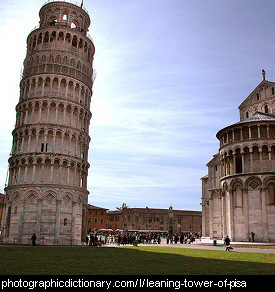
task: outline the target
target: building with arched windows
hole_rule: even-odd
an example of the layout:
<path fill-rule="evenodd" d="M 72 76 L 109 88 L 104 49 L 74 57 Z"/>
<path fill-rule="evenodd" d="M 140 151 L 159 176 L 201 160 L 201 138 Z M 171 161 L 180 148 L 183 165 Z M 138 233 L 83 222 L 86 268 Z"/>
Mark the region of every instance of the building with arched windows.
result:
<path fill-rule="evenodd" d="M 263 69 L 263 80 L 243 102 L 239 107 L 240 115 L 240 121 L 222 129 L 216 135 L 220 143 L 219 151 L 207 165 L 209 174 L 202 178 L 202 235 L 215 239 L 222 239 L 228 235 L 233 241 L 251 241 L 251 233 L 255 234 L 255 241 L 275 241 L 275 95 L 274 91 L 275 83 L 265 80 L 265 73 Z"/>
<path fill-rule="evenodd" d="M 80 244 L 87 229 L 86 217 L 88 200 L 87 179 L 89 165 L 88 161 L 89 135 L 89 126 L 91 117 L 90 106 L 94 78 L 93 69 L 93 57 L 95 49 L 93 42 L 87 33 L 90 22 L 90 18 L 84 7 L 61 1 L 49 1 L 39 10 L 40 24 L 27 36 L 27 49 L 22 78 L 20 84 L 20 98 L 16 108 L 16 125 L 12 133 L 13 137 L 12 151 L 9 160 L 9 176 L 5 199 L 5 207 L 2 225 L 2 237 L 4 242 L 19 243 L 28 243 L 33 233 L 37 235 L 37 243 L 52 244 Z"/>

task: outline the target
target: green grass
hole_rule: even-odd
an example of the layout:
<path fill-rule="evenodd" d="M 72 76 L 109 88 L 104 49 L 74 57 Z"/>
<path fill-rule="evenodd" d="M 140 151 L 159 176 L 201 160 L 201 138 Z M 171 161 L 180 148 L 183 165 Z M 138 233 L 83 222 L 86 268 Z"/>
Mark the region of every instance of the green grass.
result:
<path fill-rule="evenodd" d="M 236 252 L 230 252 L 211 250 L 147 246 L 143 247 L 85 247 L 52 247 L 38 246 L 34 247 L 26 246 L 0 246 L 0 260 L 1 258 L 0 271 L 1 275 L 13 274 L 20 275 L 95 275 L 161 275 L 198 275 L 202 274 L 221 275 L 234 275 L 275 274 L 275 255 L 270 253 Z"/>

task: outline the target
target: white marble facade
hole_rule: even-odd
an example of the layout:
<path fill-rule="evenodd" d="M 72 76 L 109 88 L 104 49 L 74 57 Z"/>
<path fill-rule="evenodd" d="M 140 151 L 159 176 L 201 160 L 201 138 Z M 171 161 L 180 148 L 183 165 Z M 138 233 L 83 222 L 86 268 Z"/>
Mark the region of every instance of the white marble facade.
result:
<path fill-rule="evenodd" d="M 37 244 L 41 244 L 50 245 L 54 244 L 59 245 L 74 245 L 81 244 L 82 222 L 82 215 L 86 212 L 84 207 L 86 202 L 83 201 L 83 192 L 74 190 L 69 188 L 62 188 L 39 186 L 23 186 L 19 188 L 10 189 L 6 199 L 6 217 L 9 228 L 6 229 L 6 233 L 4 239 L 9 239 L 9 243 L 16 243 L 29 244 L 32 233 L 36 233 L 37 239 Z"/>
<path fill-rule="evenodd" d="M 208 174 L 202 178 L 202 235 L 214 239 L 223 239 L 228 235 L 233 241 L 252 241 L 251 233 L 255 233 L 255 241 L 275 241 L 275 118 L 275 82 L 265 81 L 265 74 L 263 70 L 264 79 L 246 99 L 240 106 L 240 121 L 221 130 L 217 134 L 217 138 L 220 142 L 219 151 L 207 165 L 208 169 Z"/>

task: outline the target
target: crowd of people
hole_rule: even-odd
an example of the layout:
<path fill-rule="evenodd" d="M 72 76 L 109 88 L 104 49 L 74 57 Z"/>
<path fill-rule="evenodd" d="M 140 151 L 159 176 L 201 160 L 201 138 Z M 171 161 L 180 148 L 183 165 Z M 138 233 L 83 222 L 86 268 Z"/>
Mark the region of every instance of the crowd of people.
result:
<path fill-rule="evenodd" d="M 179 234 L 175 233 L 176 234 L 161 232 L 162 233 L 154 232 L 131 232 L 113 233 L 107 232 L 109 233 L 91 233 L 86 236 L 86 245 L 95 246 L 99 246 L 109 244 L 114 244 L 121 245 L 130 244 L 134 245 L 141 244 L 160 244 L 162 240 L 166 240 L 166 244 L 177 244 L 178 242 L 181 244 L 189 244 L 193 242 L 197 239 L 201 239 L 201 232 L 183 232 Z"/>
<path fill-rule="evenodd" d="M 201 233 L 199 232 L 195 232 L 191 233 L 189 232 L 185 232 L 178 235 L 177 233 L 173 235 L 171 234 L 167 234 L 166 239 L 167 244 L 171 244 L 175 243 L 176 245 L 179 241 L 180 243 L 181 244 L 189 244 L 193 242 L 197 239 L 201 240 Z"/>

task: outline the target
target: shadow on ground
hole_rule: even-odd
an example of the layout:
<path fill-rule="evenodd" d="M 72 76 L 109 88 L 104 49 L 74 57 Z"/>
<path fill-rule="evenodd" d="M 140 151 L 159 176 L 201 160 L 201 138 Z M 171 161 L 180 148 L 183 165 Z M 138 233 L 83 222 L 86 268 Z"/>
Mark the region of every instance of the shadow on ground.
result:
<path fill-rule="evenodd" d="M 24 246 L 0 246 L 0 256 L 1 260 L 0 271 L 1 275 L 13 274 L 18 275 L 129 275 L 260 275 L 275 274 L 275 255 L 273 254 L 234 252 L 216 251 L 158 247 L 115 248 L 109 247 L 104 248 L 100 247 L 50 247 L 38 246 L 34 247 Z"/>

